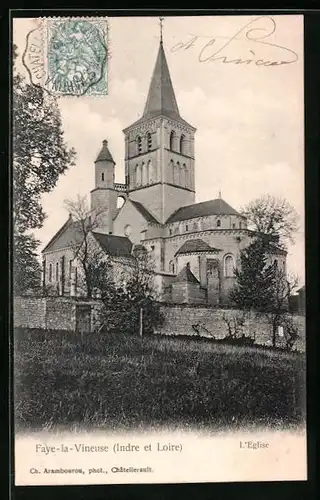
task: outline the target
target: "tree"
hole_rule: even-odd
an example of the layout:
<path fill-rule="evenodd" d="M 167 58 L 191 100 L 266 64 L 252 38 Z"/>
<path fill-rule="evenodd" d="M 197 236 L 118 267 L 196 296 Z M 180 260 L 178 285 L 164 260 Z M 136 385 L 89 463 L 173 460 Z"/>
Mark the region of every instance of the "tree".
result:
<path fill-rule="evenodd" d="M 288 242 L 294 243 L 293 234 L 298 230 L 298 215 L 295 209 L 283 198 L 277 198 L 270 195 L 265 195 L 250 202 L 247 206 L 243 208 L 241 212 L 247 219 L 250 228 L 258 232 L 263 233 L 268 236 L 270 240 L 280 246 L 285 248 Z"/>
<path fill-rule="evenodd" d="M 37 292 L 41 290 L 41 270 L 39 262 L 37 258 L 36 250 L 39 244 L 39 242 L 31 235 L 21 234 L 17 233 L 15 236 L 15 251 L 13 267 L 13 282 L 14 292 L 17 294 L 22 294 L 30 290 Z"/>
<path fill-rule="evenodd" d="M 41 194 L 50 192 L 55 187 L 60 175 L 66 172 L 69 167 L 74 164 L 75 151 L 68 148 L 64 140 L 60 111 L 56 99 L 39 86 L 27 84 L 23 78 L 16 71 L 14 66 L 13 85 L 13 127 L 12 131 L 13 141 L 13 197 L 14 207 L 13 212 L 15 228 L 20 232 L 30 229 L 41 228 L 45 217 L 41 203 Z"/>
<path fill-rule="evenodd" d="M 140 332 L 146 334 L 153 333 L 154 328 L 161 325 L 163 321 L 157 294 L 154 284 L 154 262 L 145 248 L 141 245 L 137 245 L 134 249 L 130 260 L 126 266 L 126 270 L 119 275 L 119 279 L 116 284 L 114 282 L 102 292 L 102 297 L 105 307 L 104 325 L 106 329 L 117 332 L 136 333 Z"/>
<path fill-rule="evenodd" d="M 92 237 L 92 233 L 98 226 L 101 212 L 97 211 L 91 211 L 88 205 L 86 196 L 82 197 L 79 194 L 75 200 L 65 200 L 65 205 L 75 224 L 77 238 L 71 243 L 73 250 L 73 256 L 80 264 L 82 272 L 79 277 L 80 287 L 82 282 L 82 288 L 85 290 L 87 298 L 91 298 L 97 289 L 101 290 L 107 287 L 107 283 L 110 281 L 111 267 L 110 260 L 97 243 L 95 243 Z"/>
<path fill-rule="evenodd" d="M 66 200 L 65 205 L 71 215 L 76 227 L 78 236 L 72 244 L 74 257 L 80 264 L 82 272 L 79 277 L 80 283 L 83 276 L 83 287 L 88 298 L 98 294 L 104 305 L 101 317 L 102 327 L 110 331 L 139 332 L 139 325 L 140 311 L 143 310 L 143 329 L 145 333 L 152 332 L 155 325 L 161 324 L 162 318 L 154 285 L 154 263 L 147 251 L 142 245 L 135 245 L 131 255 L 124 259 L 115 259 L 106 254 L 91 235 L 99 227 L 99 218 L 103 211 L 91 211 L 87 203 L 87 199 L 78 195 L 75 200 Z"/>
<path fill-rule="evenodd" d="M 295 275 L 286 275 L 282 270 L 275 268 L 275 277 L 272 292 L 272 299 L 268 308 L 266 308 L 264 312 L 272 329 L 272 346 L 276 348 L 277 332 L 281 325 L 284 329 L 284 334 L 286 338 L 287 346 L 288 347 L 292 348 L 293 344 L 297 337 L 297 332 L 289 315 L 288 316 L 290 298 L 295 289 L 299 286 L 299 278 Z"/>
<path fill-rule="evenodd" d="M 236 280 L 236 284 L 230 293 L 230 298 L 233 303 L 241 309 L 264 311 L 270 306 L 273 296 L 273 292 L 275 280 L 275 269 L 273 265 L 267 263 L 268 258 L 267 253 L 268 246 L 263 238 L 256 237 L 250 245 L 241 252 L 240 257 L 240 268 L 235 269 L 234 273 Z"/>
<path fill-rule="evenodd" d="M 230 299 L 238 308 L 242 310 L 255 312 L 259 315 L 264 315 L 271 327 L 272 335 L 272 346 L 276 347 L 278 327 L 283 326 L 287 347 L 292 347 L 297 337 L 297 331 L 288 313 L 290 297 L 298 285 L 299 281 L 297 277 L 292 275 L 287 276 L 285 272 L 277 267 L 275 264 L 268 264 L 268 253 L 270 249 L 270 244 L 263 238 L 257 237 L 248 247 L 241 252 L 241 267 L 235 270 L 236 284 L 230 293 Z"/>
<path fill-rule="evenodd" d="M 13 227 L 14 249 L 14 271 L 20 278 L 14 278 L 14 284 L 19 286 L 14 290 L 20 292 L 24 290 L 23 281 L 29 284 L 33 282 L 33 276 L 36 265 L 35 251 L 39 243 L 29 231 L 42 227 L 45 217 L 41 202 L 41 194 L 50 192 L 55 186 L 60 175 L 66 172 L 69 166 L 74 164 L 75 153 L 73 149 L 69 149 L 64 140 L 60 113 L 57 100 L 51 96 L 41 87 L 28 84 L 16 70 L 15 63 L 17 56 L 16 47 L 13 46 L 13 59 L 14 63 L 13 72 L 12 120 L 13 154 Z M 31 264 L 30 258 L 34 261 L 32 265 L 25 267 L 26 260 Z M 31 271 L 30 277 L 26 275 Z"/>

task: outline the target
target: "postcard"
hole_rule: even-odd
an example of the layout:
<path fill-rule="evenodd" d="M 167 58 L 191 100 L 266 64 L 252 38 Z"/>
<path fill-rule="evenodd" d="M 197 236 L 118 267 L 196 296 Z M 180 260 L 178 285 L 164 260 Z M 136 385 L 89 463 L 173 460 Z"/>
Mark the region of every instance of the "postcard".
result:
<path fill-rule="evenodd" d="M 12 96 L 14 431 L 15 485 L 59 485 L 276 481 L 307 480 L 305 326 L 303 20 L 302 15 L 235 15 L 110 17 L 102 15 L 75 16 L 12 17 Z"/>

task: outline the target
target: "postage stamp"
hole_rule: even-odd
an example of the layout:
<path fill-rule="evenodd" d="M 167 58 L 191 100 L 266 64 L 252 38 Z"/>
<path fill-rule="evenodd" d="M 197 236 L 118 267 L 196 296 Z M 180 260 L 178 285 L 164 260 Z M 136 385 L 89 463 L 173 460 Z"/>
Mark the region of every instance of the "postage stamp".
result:
<path fill-rule="evenodd" d="M 42 86 L 49 92 L 57 96 L 105 96 L 108 92 L 108 26 L 106 18 L 42 18 L 38 28 L 29 33 L 26 42 L 26 47 L 23 60 L 25 66 L 29 73 L 31 82 Z"/>

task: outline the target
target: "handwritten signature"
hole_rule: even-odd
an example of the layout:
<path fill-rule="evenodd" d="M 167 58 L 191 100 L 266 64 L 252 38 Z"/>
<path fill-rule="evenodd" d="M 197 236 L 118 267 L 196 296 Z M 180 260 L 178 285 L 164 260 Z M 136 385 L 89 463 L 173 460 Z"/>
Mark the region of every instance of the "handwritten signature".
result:
<path fill-rule="evenodd" d="M 271 16 L 259 16 L 248 23 L 244 26 L 231 37 L 223 36 L 201 36 L 190 34 L 191 38 L 186 41 L 178 43 L 171 48 L 171 52 L 176 52 L 183 49 L 187 50 L 195 46 L 198 41 L 202 44 L 201 39 L 205 38 L 210 40 L 203 44 L 197 58 L 202 63 L 219 61 L 226 64 L 243 64 L 269 67 L 295 63 L 298 59 L 298 54 L 287 47 L 273 43 L 267 40 L 276 32 L 276 22 Z M 235 49 L 235 42 L 240 41 L 250 42 L 249 57 L 228 58 L 223 52 L 228 48 Z M 253 49 L 256 50 L 263 47 L 271 47 L 279 52 L 279 59 L 265 59 L 257 55 Z M 217 48 L 219 38 L 227 41 Z"/>

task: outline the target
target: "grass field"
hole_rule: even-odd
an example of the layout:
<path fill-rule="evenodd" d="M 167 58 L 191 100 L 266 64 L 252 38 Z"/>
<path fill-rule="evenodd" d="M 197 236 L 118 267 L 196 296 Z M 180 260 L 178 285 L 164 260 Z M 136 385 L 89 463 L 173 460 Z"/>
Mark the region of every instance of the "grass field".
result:
<path fill-rule="evenodd" d="M 262 348 L 228 346 L 212 340 L 157 336 L 143 337 L 104 334 L 87 336 L 82 344 L 77 338 L 50 332 L 45 334 L 29 333 L 20 330 L 16 332 L 14 364 L 15 368 L 15 415 L 17 429 L 36 428 L 77 427 L 107 429 L 134 429 L 163 426 L 173 428 L 177 427 L 220 428 L 228 426 L 239 427 L 253 424 L 261 426 L 298 426 L 305 418 L 304 387 L 305 355 Z"/>

